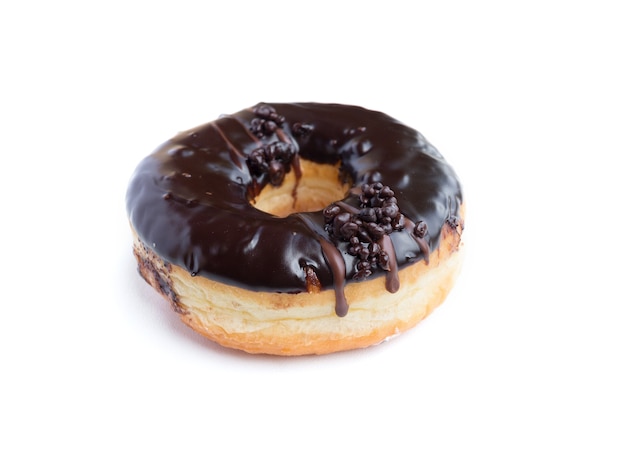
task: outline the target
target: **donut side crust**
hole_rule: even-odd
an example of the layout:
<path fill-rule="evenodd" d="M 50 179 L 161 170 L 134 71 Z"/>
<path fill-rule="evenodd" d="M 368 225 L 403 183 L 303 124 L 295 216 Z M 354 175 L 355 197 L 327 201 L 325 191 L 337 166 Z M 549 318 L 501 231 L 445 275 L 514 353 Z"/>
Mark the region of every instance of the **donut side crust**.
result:
<path fill-rule="evenodd" d="M 335 292 L 331 286 L 296 294 L 259 292 L 225 284 L 200 276 L 192 276 L 185 269 L 165 261 L 142 242 L 133 230 L 134 242 L 133 249 L 141 276 L 167 300 L 184 323 L 200 334 L 221 345 L 255 354 L 290 355 L 323 354 L 366 347 L 380 343 L 413 327 L 442 303 L 451 289 L 461 268 L 464 248 L 461 239 L 463 219 L 456 225 L 446 224 L 443 229 L 439 247 L 431 252 L 429 262 L 420 261 L 399 270 L 400 288 L 395 294 L 386 290 L 384 277 L 345 285 L 345 294 L 350 306 L 346 317 L 338 317 L 335 312 Z"/>

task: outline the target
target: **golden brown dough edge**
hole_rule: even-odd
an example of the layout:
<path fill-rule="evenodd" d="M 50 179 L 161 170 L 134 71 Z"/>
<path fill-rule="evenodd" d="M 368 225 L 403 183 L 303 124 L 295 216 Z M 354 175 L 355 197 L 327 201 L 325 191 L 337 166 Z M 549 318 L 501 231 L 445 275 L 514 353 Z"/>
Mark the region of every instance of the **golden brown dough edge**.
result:
<path fill-rule="evenodd" d="M 242 350 L 246 352 L 279 355 L 325 354 L 340 351 L 366 347 L 380 343 L 413 327 L 442 303 L 451 289 L 461 268 L 463 257 L 463 246 L 461 239 L 463 219 L 458 227 L 444 226 L 439 247 L 431 253 L 428 265 L 422 260 L 399 271 L 400 290 L 392 294 L 385 289 L 385 277 L 345 285 L 345 294 L 351 308 L 345 317 L 338 317 L 335 312 L 335 295 L 332 287 L 316 293 L 302 293 L 296 294 L 257 292 L 220 283 L 201 276 L 193 277 L 183 268 L 166 262 L 143 244 L 134 231 L 134 251 L 140 273 L 145 280 L 169 301 L 184 323 L 200 334 L 226 347 Z"/>

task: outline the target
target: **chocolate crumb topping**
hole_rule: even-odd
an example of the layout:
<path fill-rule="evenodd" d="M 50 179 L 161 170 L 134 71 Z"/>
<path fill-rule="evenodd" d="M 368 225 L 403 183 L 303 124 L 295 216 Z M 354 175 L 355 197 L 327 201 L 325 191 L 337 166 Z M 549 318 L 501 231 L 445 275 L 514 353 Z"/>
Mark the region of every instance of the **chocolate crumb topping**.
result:
<path fill-rule="evenodd" d="M 428 231 L 427 224 L 423 221 L 418 221 L 415 225 L 414 230 L 414 234 L 419 238 L 424 238 L 426 234 Z"/>
<path fill-rule="evenodd" d="M 460 221 L 458 217 L 454 215 L 452 215 L 446 219 L 447 224 L 451 227 L 451 228 L 456 229 L 459 227 L 460 223 Z"/>
<path fill-rule="evenodd" d="M 362 184 L 359 199 L 360 203 L 358 209 L 343 202 L 333 203 L 324 209 L 325 229 L 331 237 L 349 243 L 348 253 L 356 257 L 355 272 L 352 279 L 359 280 L 364 279 L 372 275 L 375 270 L 379 268 L 387 272 L 391 270 L 389 253 L 381 247 L 381 241 L 385 235 L 404 229 L 404 218 L 397 204 L 394 191 L 389 187 L 379 182 L 372 184 Z"/>
<path fill-rule="evenodd" d="M 279 115 L 274 108 L 268 105 L 263 104 L 254 108 L 253 111 L 256 117 L 251 120 L 250 127 L 250 131 L 259 138 L 270 136 L 276 132 L 278 128 L 280 128 L 285 120 L 283 116 Z"/>
<path fill-rule="evenodd" d="M 283 181 L 285 176 L 290 170 L 295 154 L 295 147 L 290 143 L 277 141 L 255 149 L 251 152 L 246 161 L 252 175 L 261 178 L 267 175 L 271 184 L 278 187 Z"/>

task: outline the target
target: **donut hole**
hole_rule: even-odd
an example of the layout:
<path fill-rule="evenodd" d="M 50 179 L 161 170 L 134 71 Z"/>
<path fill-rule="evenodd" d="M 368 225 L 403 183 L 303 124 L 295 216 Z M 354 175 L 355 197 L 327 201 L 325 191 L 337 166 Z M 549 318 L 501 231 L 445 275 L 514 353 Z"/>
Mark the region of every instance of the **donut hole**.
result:
<path fill-rule="evenodd" d="M 340 177 L 340 173 L 338 165 L 321 164 L 301 159 L 302 176 L 296 185 L 295 171 L 290 171 L 286 176 L 281 186 L 277 187 L 268 184 L 252 202 L 254 208 L 279 217 L 285 217 L 296 212 L 312 212 L 322 210 L 331 203 L 345 198 L 350 190 L 352 185 L 351 181 L 343 181 Z"/>

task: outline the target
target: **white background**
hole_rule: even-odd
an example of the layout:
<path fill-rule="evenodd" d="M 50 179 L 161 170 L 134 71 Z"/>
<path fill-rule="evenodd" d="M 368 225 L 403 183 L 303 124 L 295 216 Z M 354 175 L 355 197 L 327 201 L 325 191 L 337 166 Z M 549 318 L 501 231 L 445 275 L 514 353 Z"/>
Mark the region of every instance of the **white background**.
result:
<path fill-rule="evenodd" d="M 0 8 L 0 86 L 2 279 L 0 325 L 0 450 L 293 450 L 575 450 L 626 451 L 626 320 L 623 169 L 626 146 L 626 18 L 617 1 L 337 2 L 114 2 L 5 2 Z M 466 237 L 468 254 L 461 277 L 445 304 L 413 331 L 376 348 L 328 356 L 285 359 L 253 356 L 223 349 L 191 333 L 136 273 L 124 204 L 126 185 L 138 161 L 175 133 L 260 102 L 312 101 L 350 103 L 385 112 L 420 130 L 454 166 L 464 183 L 468 211 Z"/>

